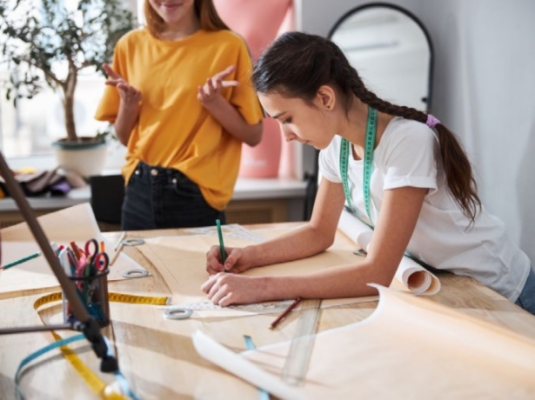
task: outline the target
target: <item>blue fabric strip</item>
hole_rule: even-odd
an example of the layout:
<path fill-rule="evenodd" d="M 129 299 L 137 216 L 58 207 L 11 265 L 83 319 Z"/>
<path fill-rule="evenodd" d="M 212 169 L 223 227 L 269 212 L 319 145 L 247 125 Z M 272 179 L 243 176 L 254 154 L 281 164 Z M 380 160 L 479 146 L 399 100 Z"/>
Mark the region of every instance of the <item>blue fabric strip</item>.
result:
<path fill-rule="evenodd" d="M 251 337 L 247 335 L 244 335 L 245 345 L 246 343 L 246 348 L 249 350 L 253 350 L 256 348 L 253 342 Z M 258 388 L 260 400 L 270 400 L 270 396 L 268 392 L 260 388 Z"/>
<path fill-rule="evenodd" d="M 51 344 L 46 346 L 24 358 L 19 365 L 15 375 L 15 390 L 17 398 L 21 400 L 24 400 L 24 397 L 19 387 L 19 383 L 21 375 L 22 370 L 26 365 L 34 360 L 39 357 L 50 351 L 77 341 L 85 339 L 85 337 L 82 333 L 68 338 L 57 341 Z"/>
<path fill-rule="evenodd" d="M 121 392 L 126 395 L 133 400 L 141 400 L 133 391 L 130 386 L 129 382 L 119 369 L 115 373 L 115 377 L 121 389 Z M 107 337 L 103 335 L 103 338 L 106 344 L 107 348 L 107 356 L 115 358 L 115 354 L 113 350 L 111 343 Z"/>
<path fill-rule="evenodd" d="M 19 384 L 23 368 L 31 362 L 50 351 L 80 340 L 85 340 L 85 334 L 79 334 L 68 338 L 60 340 L 46 346 L 24 358 L 19 365 L 16 372 L 14 382 L 15 380 L 15 391 L 17 399 L 21 400 L 25 399 L 20 389 Z M 129 382 L 119 370 L 115 372 L 115 377 L 120 387 L 123 394 L 124 394 L 133 400 L 140 400 L 140 398 L 132 391 Z M 107 346 L 108 352 L 108 356 L 115 357 L 112 345 L 105 335 L 103 337 Z"/>

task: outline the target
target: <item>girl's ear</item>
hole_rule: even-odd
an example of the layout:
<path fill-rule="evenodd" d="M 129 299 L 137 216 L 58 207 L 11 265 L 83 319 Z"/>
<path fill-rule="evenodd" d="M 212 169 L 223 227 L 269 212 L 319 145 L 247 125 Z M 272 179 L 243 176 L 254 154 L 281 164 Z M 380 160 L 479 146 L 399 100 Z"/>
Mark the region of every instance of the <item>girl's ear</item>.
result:
<path fill-rule="evenodd" d="M 334 108 L 336 100 L 336 94 L 332 87 L 325 85 L 321 85 L 317 92 L 317 98 L 318 104 L 321 108 L 329 110 Z"/>

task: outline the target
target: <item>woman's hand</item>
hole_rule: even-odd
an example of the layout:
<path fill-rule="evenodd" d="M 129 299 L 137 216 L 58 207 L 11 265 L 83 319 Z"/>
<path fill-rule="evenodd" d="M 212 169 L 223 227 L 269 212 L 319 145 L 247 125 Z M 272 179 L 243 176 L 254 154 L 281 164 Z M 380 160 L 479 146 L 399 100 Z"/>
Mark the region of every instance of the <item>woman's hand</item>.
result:
<path fill-rule="evenodd" d="M 264 278 L 243 276 L 235 274 L 223 273 L 218 273 L 212 276 L 200 287 L 214 304 L 222 306 L 228 306 L 234 304 L 248 304 L 260 302 L 266 300 L 264 295 L 265 289 Z"/>
<path fill-rule="evenodd" d="M 126 80 L 117 73 L 107 64 L 103 64 L 103 68 L 107 74 L 108 78 L 105 84 L 116 87 L 120 95 L 123 106 L 128 107 L 126 108 L 138 107 L 141 100 L 141 92 L 128 83 Z"/>
<path fill-rule="evenodd" d="M 212 77 L 207 79 L 206 84 L 198 87 L 198 93 L 197 98 L 203 105 L 207 105 L 214 101 L 218 97 L 219 97 L 222 89 L 227 87 L 238 86 L 240 82 L 233 80 L 223 80 L 228 76 L 235 71 L 236 67 L 235 66 L 231 66 L 226 69 L 216 74 Z"/>
<path fill-rule="evenodd" d="M 251 146 L 257 145 L 260 141 L 262 136 L 262 122 L 249 124 L 237 108 L 229 101 L 220 94 L 224 87 L 238 86 L 239 82 L 235 80 L 223 80 L 236 70 L 236 66 L 231 66 L 209 78 L 204 86 L 199 86 L 197 98 L 210 115 L 231 135 L 235 138 Z"/>
<path fill-rule="evenodd" d="M 227 255 L 224 266 L 221 262 L 221 252 L 219 246 L 213 246 L 207 253 L 207 260 L 206 269 L 209 275 L 213 275 L 222 272 L 240 273 L 245 271 L 250 268 L 251 264 L 247 259 L 244 249 L 240 248 L 225 247 Z"/>

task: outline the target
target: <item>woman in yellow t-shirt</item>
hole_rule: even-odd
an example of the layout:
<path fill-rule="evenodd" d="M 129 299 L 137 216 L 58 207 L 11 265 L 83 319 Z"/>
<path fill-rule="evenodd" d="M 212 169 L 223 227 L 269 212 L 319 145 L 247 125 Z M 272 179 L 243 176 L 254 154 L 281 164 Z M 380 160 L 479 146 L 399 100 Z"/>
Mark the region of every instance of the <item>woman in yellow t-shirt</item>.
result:
<path fill-rule="evenodd" d="M 204 226 L 214 225 L 216 219 L 226 219 L 223 210 L 231 198 L 239 167 L 242 141 L 252 146 L 260 143 L 262 111 L 250 81 L 252 62 L 246 45 L 242 38 L 229 30 L 219 17 L 211 0 L 189 0 L 179 1 L 145 0 L 145 15 L 148 27 L 130 32 L 120 39 L 116 46 L 112 66 L 104 65 L 108 77 L 107 86 L 94 118 L 113 123 L 119 140 L 127 147 L 126 163 L 122 170 L 126 184 L 122 215 L 122 227 L 126 230 Z"/>

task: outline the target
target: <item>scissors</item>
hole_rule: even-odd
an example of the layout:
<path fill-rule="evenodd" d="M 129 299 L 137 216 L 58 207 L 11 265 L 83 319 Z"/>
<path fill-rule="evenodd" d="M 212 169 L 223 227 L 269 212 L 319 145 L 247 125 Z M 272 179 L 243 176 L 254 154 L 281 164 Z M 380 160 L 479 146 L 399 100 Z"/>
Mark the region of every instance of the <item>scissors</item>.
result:
<path fill-rule="evenodd" d="M 93 238 L 86 241 L 84 248 L 86 256 L 88 259 L 92 260 L 99 252 L 100 251 L 99 244 L 96 239 Z"/>
<path fill-rule="evenodd" d="M 92 264 L 97 271 L 102 272 L 107 270 L 109 265 L 109 258 L 106 252 L 100 252 L 96 254 L 92 260 Z"/>
<path fill-rule="evenodd" d="M 96 270 L 100 272 L 104 271 L 108 268 L 109 264 L 109 258 L 106 252 L 100 251 L 100 247 L 98 241 L 93 238 L 86 241 L 84 248 L 87 258 L 89 262 Z"/>

